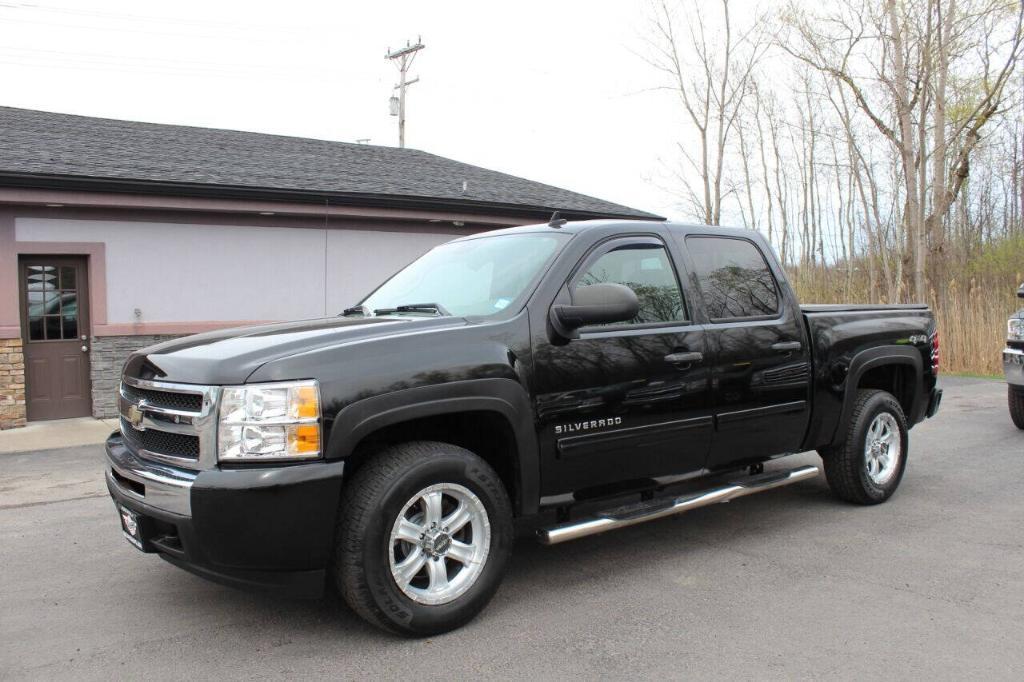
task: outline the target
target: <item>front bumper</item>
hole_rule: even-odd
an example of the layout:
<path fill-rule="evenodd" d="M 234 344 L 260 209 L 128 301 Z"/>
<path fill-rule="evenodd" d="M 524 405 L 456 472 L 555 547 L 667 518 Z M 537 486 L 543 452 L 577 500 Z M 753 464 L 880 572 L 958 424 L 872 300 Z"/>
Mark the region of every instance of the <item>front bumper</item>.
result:
<path fill-rule="evenodd" d="M 1013 348 L 1005 348 L 1003 352 L 1003 362 L 1004 374 L 1008 384 L 1024 389 L 1024 350 Z"/>
<path fill-rule="evenodd" d="M 344 462 L 322 462 L 261 468 L 203 470 L 195 472 L 139 458 L 125 445 L 119 433 L 114 433 L 106 441 L 106 483 L 114 502 L 137 512 L 143 552 L 156 553 L 173 564 L 214 581 L 237 586 L 271 589 L 299 596 L 315 597 L 322 594 L 332 545 Z"/>

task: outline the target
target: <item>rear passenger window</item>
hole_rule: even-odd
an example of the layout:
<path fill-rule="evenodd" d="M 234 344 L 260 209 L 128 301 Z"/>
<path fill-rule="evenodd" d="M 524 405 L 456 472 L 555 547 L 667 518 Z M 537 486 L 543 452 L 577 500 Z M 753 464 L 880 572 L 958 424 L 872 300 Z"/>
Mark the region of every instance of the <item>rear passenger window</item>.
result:
<path fill-rule="evenodd" d="M 617 283 L 631 288 L 637 295 L 640 305 L 639 314 L 628 324 L 640 324 L 679 321 L 686 319 L 682 296 L 673 267 L 664 247 L 654 244 L 628 244 L 602 255 L 590 265 L 576 283 L 577 288 L 598 283 Z"/>
<path fill-rule="evenodd" d="M 775 279 L 763 255 L 753 243 L 740 239 L 712 237 L 688 237 L 686 243 L 694 262 L 696 271 L 710 319 L 765 317 L 778 315 L 779 310 L 779 294 Z"/>

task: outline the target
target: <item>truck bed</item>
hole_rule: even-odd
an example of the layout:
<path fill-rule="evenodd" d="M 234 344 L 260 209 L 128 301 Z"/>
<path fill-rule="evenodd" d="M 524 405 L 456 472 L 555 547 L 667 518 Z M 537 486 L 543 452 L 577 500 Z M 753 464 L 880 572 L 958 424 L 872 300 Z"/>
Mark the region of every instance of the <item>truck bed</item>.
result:
<path fill-rule="evenodd" d="M 909 356 L 910 368 L 928 378 L 928 383 L 917 381 L 904 394 L 898 385 L 889 390 L 908 405 L 906 417 L 911 425 L 923 419 L 934 380 L 931 338 L 936 324 L 928 305 L 916 304 L 882 305 L 860 304 L 810 304 L 800 306 L 812 344 L 813 361 L 819 381 L 816 386 L 812 419 L 805 445 L 811 450 L 832 440 L 842 420 L 843 411 L 852 398 L 843 391 L 833 390 L 838 378 L 846 376 L 851 358 L 877 352 L 893 355 Z"/>

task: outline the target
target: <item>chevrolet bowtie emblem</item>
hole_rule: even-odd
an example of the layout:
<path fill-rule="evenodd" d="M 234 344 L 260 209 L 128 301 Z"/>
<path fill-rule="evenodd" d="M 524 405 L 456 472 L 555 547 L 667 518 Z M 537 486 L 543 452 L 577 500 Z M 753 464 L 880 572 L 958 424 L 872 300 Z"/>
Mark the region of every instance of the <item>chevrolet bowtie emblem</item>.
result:
<path fill-rule="evenodd" d="M 142 404 L 137 405 L 129 405 L 127 419 L 134 429 L 139 430 L 144 430 L 143 423 L 143 416 Z"/>

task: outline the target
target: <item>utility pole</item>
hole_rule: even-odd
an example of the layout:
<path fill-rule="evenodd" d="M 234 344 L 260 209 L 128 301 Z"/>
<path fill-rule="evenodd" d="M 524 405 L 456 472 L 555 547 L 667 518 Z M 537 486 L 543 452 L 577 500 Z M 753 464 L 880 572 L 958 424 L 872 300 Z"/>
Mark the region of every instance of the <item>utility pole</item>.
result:
<path fill-rule="evenodd" d="M 393 89 L 398 91 L 398 97 L 391 96 L 391 115 L 399 117 L 399 148 L 405 148 L 405 120 L 406 88 L 419 81 L 418 77 L 407 81 L 407 74 L 414 60 L 417 53 L 425 47 L 419 37 L 416 44 L 412 45 L 407 41 L 407 46 L 394 51 L 388 50 L 386 59 L 395 62 L 399 69 L 399 83 Z"/>

